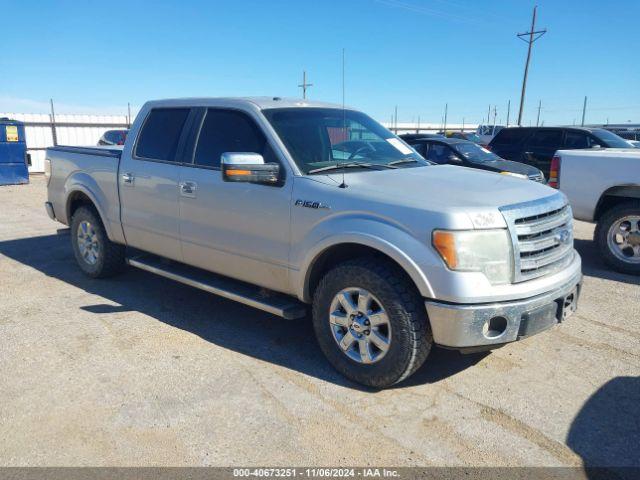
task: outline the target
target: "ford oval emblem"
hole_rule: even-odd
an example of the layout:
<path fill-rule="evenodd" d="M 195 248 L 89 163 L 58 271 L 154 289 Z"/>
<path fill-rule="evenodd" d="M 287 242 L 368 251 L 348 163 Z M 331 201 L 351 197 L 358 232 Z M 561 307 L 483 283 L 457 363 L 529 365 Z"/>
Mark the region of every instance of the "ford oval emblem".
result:
<path fill-rule="evenodd" d="M 565 228 L 566 229 L 560 229 L 556 231 L 555 238 L 560 244 L 566 244 L 570 242 L 571 236 L 570 232 L 569 230 Z"/>

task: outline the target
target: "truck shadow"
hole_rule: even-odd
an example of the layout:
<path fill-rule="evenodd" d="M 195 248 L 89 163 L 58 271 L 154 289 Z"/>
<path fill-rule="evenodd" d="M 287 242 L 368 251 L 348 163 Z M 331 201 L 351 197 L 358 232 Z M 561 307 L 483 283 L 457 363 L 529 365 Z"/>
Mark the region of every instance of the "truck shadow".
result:
<path fill-rule="evenodd" d="M 131 267 L 121 275 L 111 279 L 93 280 L 83 275 L 77 266 L 70 247 L 68 233 L 27 238 L 0 242 L 0 254 L 97 296 L 104 298 L 106 302 L 80 307 L 86 311 L 98 315 L 120 312 L 137 311 L 173 327 L 188 331 L 213 344 L 346 387 L 368 390 L 345 379 L 329 365 L 316 343 L 311 322 L 288 321 L 272 315 Z M 413 377 L 399 385 L 400 388 L 412 385 L 438 382 L 471 366 L 481 359 L 483 355 L 463 355 L 456 352 L 435 348 L 426 364 Z"/>
<path fill-rule="evenodd" d="M 614 271 L 609 266 L 605 264 L 597 250 L 595 243 L 591 240 L 574 239 L 574 245 L 582 259 L 582 269 L 584 275 L 609 280 L 636 285 L 640 285 L 640 277 L 625 274 Z"/>
<path fill-rule="evenodd" d="M 637 478 L 640 473 L 640 377 L 616 377 L 604 384 L 586 401 L 572 422 L 566 441 L 567 445 L 579 455 L 583 460 L 588 478 L 616 478 L 625 479 Z"/>

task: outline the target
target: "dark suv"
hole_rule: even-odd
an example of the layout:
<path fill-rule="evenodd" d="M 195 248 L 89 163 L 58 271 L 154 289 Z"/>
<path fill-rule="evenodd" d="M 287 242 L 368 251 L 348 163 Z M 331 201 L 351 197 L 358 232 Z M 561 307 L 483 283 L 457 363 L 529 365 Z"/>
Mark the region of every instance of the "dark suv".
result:
<path fill-rule="evenodd" d="M 542 171 L 548 179 L 552 157 L 557 150 L 568 149 L 597 148 L 601 147 L 612 148 L 634 148 L 620 137 L 607 130 L 599 128 L 567 127 L 515 127 L 502 129 L 490 142 L 489 149 L 500 157 L 534 166 Z"/>

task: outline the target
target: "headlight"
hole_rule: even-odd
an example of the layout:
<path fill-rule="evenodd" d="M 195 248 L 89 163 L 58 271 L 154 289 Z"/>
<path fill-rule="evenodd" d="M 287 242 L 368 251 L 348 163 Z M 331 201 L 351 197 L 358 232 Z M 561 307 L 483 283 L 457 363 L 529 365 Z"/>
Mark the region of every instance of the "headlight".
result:
<path fill-rule="evenodd" d="M 473 271 L 482 272 L 493 285 L 511 283 L 513 264 L 513 258 L 510 237 L 506 229 L 480 230 L 454 231 L 434 230 L 433 235 L 433 244 L 446 264 L 451 270 L 462 271 Z"/>

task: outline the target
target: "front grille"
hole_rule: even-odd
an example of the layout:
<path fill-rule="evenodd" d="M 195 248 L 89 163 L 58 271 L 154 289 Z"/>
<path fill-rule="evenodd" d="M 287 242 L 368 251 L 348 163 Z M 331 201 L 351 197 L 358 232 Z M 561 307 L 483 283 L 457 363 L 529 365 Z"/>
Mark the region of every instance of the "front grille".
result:
<path fill-rule="evenodd" d="M 501 209 L 509 227 L 514 247 L 514 281 L 519 282 L 529 280 L 561 269 L 570 263 L 573 257 L 573 226 L 571 209 L 565 202 L 562 196 L 558 195 L 548 199 L 511 206 Z"/>
<path fill-rule="evenodd" d="M 536 182 L 543 183 L 545 182 L 545 178 L 543 173 L 539 172 L 541 173 L 532 174 L 528 176 L 529 180 L 535 181 Z"/>

